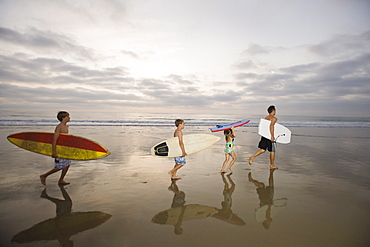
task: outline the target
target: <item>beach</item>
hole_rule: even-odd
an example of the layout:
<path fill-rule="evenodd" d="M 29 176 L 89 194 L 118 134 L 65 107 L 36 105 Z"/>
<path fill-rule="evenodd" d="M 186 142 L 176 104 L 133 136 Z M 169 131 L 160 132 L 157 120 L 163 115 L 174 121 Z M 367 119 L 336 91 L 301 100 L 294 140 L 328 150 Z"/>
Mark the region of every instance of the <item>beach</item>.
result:
<path fill-rule="evenodd" d="M 370 215 L 368 211 L 370 203 L 370 173 L 368 144 L 370 140 L 370 129 L 366 127 L 289 127 L 293 134 L 291 144 L 278 144 L 275 163 L 280 168 L 272 172 L 269 168 L 269 154 L 263 154 L 255 159 L 251 167 L 247 160 L 257 149 L 259 138 L 256 126 L 236 128 L 235 151 L 238 159 L 233 167 L 233 175 L 221 175 L 220 171 L 224 158 L 223 148 L 225 141 L 222 133 L 213 133 L 222 139 L 206 150 L 186 157 L 187 164 L 179 170 L 178 175 L 183 178 L 173 183 L 167 173 L 174 165 L 173 159 L 150 156 L 150 148 L 162 140 L 172 137 L 175 126 L 95 126 L 82 125 L 70 127 L 70 134 L 87 137 L 104 145 L 110 150 L 111 155 L 103 159 L 87 161 L 73 161 L 65 179 L 70 185 L 59 187 L 57 183 L 60 173 L 49 176 L 44 187 L 40 182 L 39 175 L 53 168 L 53 158 L 29 152 L 12 145 L 6 138 L 9 134 L 26 131 L 42 131 L 53 132 L 54 126 L 45 126 L 0 126 L 1 159 L 0 188 L 0 246 L 86 246 L 304 246 L 369 246 Z M 57 202 L 68 201 L 71 214 L 79 214 L 86 218 L 87 212 L 99 212 L 101 219 L 91 219 L 89 224 L 83 226 L 69 221 L 67 228 L 72 230 L 63 230 L 57 214 Z M 33 232 L 33 238 L 21 237 L 20 233 L 50 219 L 56 227 L 48 232 L 50 240 Z M 185 126 L 184 134 L 212 134 L 206 126 Z M 179 207 L 174 206 L 174 198 L 179 192 L 185 202 Z M 271 201 L 262 200 L 261 191 L 258 186 L 268 191 Z"/>

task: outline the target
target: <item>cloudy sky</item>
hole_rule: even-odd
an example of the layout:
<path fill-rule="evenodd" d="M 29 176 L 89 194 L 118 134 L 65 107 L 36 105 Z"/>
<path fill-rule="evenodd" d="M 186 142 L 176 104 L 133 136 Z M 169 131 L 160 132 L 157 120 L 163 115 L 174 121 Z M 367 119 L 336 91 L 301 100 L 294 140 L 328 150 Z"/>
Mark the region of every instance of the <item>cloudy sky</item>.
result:
<path fill-rule="evenodd" d="M 279 114 L 295 115 L 370 116 L 370 1 L 364 0 L 193 0 L 0 0 L 0 106 L 2 111 L 32 111 L 65 109 L 69 111 L 165 112 L 239 114 L 263 114 L 269 104 L 276 104 Z"/>

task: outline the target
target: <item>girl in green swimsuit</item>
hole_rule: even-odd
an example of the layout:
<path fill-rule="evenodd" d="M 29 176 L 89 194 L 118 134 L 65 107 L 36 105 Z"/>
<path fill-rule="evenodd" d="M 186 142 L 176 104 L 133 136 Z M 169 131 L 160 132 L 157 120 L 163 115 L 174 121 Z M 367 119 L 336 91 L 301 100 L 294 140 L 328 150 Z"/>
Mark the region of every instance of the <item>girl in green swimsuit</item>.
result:
<path fill-rule="evenodd" d="M 234 139 L 236 136 L 234 129 L 234 127 L 230 128 L 232 129 L 224 130 L 224 132 L 226 143 L 224 151 L 225 155 L 225 160 L 223 163 L 222 170 L 221 168 L 221 173 L 225 173 L 227 172 L 232 173 L 232 172 L 231 168 L 237 159 L 234 150 Z M 226 171 L 226 166 L 231 156 L 232 159 L 227 169 Z"/>

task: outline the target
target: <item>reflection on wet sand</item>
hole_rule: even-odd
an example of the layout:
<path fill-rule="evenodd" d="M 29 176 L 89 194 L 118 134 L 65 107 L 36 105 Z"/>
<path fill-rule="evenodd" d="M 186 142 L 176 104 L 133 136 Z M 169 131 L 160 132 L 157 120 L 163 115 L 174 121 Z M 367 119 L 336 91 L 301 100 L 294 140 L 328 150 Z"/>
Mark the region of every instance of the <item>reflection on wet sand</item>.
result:
<path fill-rule="evenodd" d="M 217 209 L 216 207 L 212 207 L 198 204 L 191 204 L 185 205 L 185 193 L 179 189 L 174 179 L 168 189 L 174 193 L 173 202 L 172 200 L 171 209 L 165 210 L 158 213 L 152 218 L 152 222 L 154 223 L 166 225 L 174 225 L 174 234 L 182 234 L 183 230 L 181 226 L 182 222 L 187 221 L 199 219 L 204 219 L 211 216 L 215 218 L 234 225 L 244 226 L 245 222 L 234 213 L 233 213 L 231 209 L 232 205 L 232 195 L 235 189 L 235 184 L 231 178 L 231 174 L 227 175 L 227 179 L 225 178 L 225 174 L 221 173 L 222 179 L 224 183 L 224 188 L 223 193 L 224 199 L 221 203 L 222 207 L 221 209 Z"/>
<path fill-rule="evenodd" d="M 231 209 L 232 205 L 232 195 L 234 191 L 236 186 L 232 179 L 231 178 L 231 173 L 227 175 L 228 181 L 226 180 L 225 175 L 226 174 L 222 173 L 221 172 L 222 180 L 224 183 L 224 188 L 223 193 L 224 199 L 221 204 L 223 209 L 219 209 L 217 214 L 213 215 L 214 218 L 222 220 L 229 223 L 241 226 L 245 226 L 245 222 L 235 214 L 233 213 Z"/>
<path fill-rule="evenodd" d="M 72 201 L 65 189 L 64 186 L 59 186 L 64 200 L 51 197 L 46 193 L 46 188 L 41 192 L 41 197 L 52 202 L 56 205 L 56 217 L 41 222 L 35 225 L 30 228 L 20 232 L 12 238 L 11 242 L 20 243 L 27 243 L 36 241 L 53 240 L 58 240 L 61 246 L 73 246 L 73 241 L 69 239 L 72 235 L 94 228 L 108 220 L 111 216 L 111 215 L 97 211 L 85 212 L 76 212 L 72 213 Z"/>
<path fill-rule="evenodd" d="M 171 205 L 171 209 L 166 210 L 158 213 L 152 218 L 152 222 L 154 223 L 166 225 L 174 225 L 174 234 L 182 234 L 183 230 L 181 226 L 183 221 L 187 221 L 199 219 L 203 219 L 214 215 L 219 211 L 215 207 L 211 207 L 203 205 L 195 204 L 191 204 L 185 205 L 185 193 L 182 191 L 180 191 L 174 179 L 168 189 L 174 192 L 173 200 Z"/>
<path fill-rule="evenodd" d="M 259 197 L 260 203 L 259 205 L 260 207 L 256 209 L 256 218 L 257 222 L 262 222 L 263 227 L 267 229 L 269 228 L 273 217 L 281 211 L 287 204 L 287 198 L 274 199 L 274 181 L 273 174 L 276 169 L 270 169 L 270 172 L 268 182 L 268 186 L 265 186 L 265 184 L 256 180 L 252 178 L 251 171 L 248 175 L 248 180 L 254 184 L 257 188 L 256 190 Z"/>

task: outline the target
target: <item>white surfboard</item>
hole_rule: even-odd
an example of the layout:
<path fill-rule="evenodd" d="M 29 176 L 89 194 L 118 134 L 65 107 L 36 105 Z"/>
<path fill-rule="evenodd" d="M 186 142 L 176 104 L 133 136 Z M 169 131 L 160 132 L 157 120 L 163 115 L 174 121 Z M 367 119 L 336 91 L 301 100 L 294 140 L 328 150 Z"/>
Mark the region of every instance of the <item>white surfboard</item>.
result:
<path fill-rule="evenodd" d="M 217 142 L 222 138 L 214 135 L 204 134 L 191 134 L 189 135 L 183 135 L 183 141 L 185 148 L 186 153 L 189 155 L 203 150 L 211 146 Z M 182 155 L 182 152 L 179 143 L 178 137 L 174 137 L 163 141 L 155 145 L 151 149 L 151 154 L 155 156 L 170 157 L 178 157 Z"/>
<path fill-rule="evenodd" d="M 291 132 L 289 129 L 282 125 L 278 123 L 275 123 L 274 128 L 275 126 L 274 132 L 275 138 L 277 143 L 280 143 L 285 144 L 290 143 L 291 139 Z M 271 121 L 265 119 L 261 119 L 258 128 L 258 134 L 268 139 L 272 138 L 271 137 L 270 129 L 270 125 Z"/>

